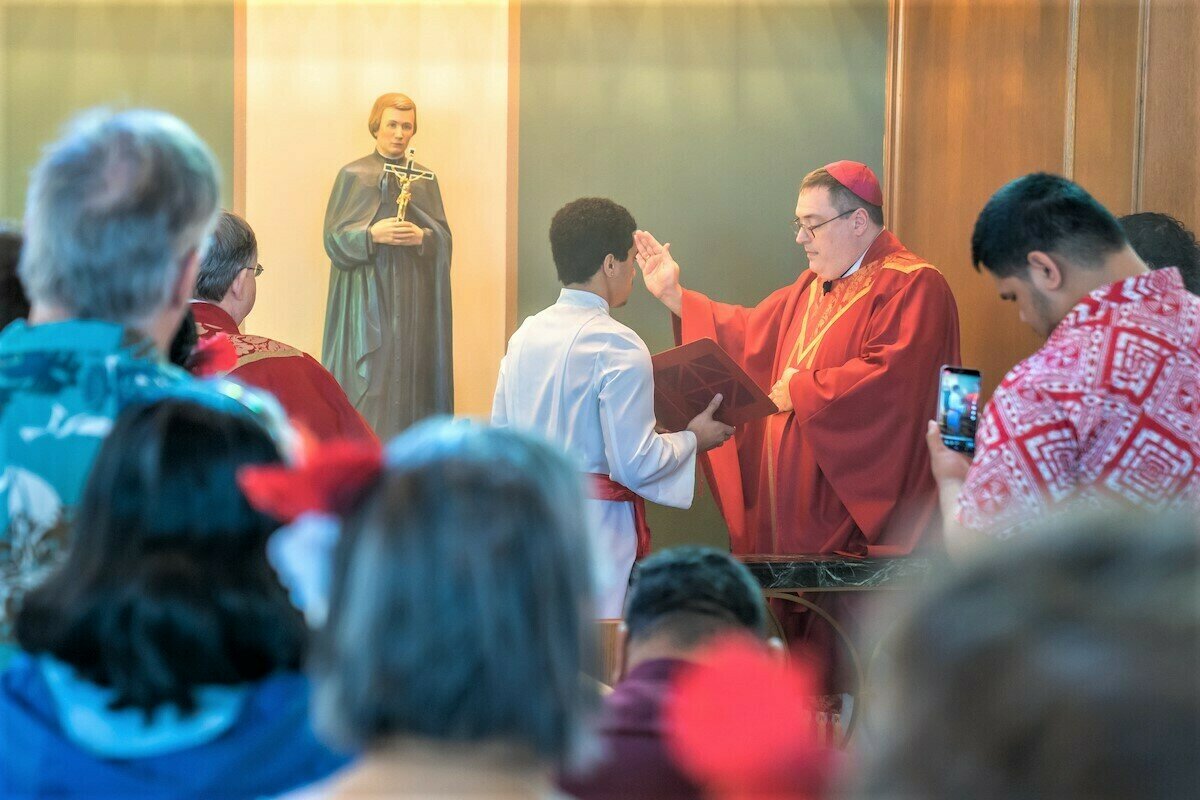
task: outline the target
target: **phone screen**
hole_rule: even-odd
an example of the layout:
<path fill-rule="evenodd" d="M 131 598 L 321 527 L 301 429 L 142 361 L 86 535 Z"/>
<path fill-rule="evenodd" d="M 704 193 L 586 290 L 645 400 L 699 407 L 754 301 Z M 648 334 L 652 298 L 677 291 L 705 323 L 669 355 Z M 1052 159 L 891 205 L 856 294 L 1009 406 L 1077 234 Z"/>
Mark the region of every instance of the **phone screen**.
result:
<path fill-rule="evenodd" d="M 940 372 L 938 406 L 938 422 L 944 443 L 952 449 L 973 455 L 975 447 L 975 436 L 978 418 L 981 377 L 979 371 L 960 367 L 943 366 Z"/>

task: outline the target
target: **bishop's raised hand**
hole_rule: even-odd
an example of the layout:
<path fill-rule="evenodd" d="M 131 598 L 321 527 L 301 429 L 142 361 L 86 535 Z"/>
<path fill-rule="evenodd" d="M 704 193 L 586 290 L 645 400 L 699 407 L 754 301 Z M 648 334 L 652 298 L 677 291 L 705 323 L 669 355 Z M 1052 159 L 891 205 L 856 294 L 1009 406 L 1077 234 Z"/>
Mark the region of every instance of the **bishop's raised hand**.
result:
<path fill-rule="evenodd" d="M 636 261 L 642 272 L 647 289 L 676 315 L 682 315 L 682 288 L 679 281 L 680 268 L 670 252 L 670 244 L 661 245 L 650 232 L 638 230 L 634 235 Z"/>

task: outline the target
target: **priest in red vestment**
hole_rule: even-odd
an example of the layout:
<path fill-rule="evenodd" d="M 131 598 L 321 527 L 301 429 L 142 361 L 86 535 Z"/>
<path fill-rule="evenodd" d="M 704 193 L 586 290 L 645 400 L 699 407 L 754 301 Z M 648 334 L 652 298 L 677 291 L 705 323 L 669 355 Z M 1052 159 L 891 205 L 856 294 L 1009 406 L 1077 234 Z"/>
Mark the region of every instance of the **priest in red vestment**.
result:
<path fill-rule="evenodd" d="M 201 266 L 192 307 L 201 343 L 223 333 L 235 347 L 237 360 L 229 375 L 247 384 L 267 390 L 279 400 L 292 422 L 318 439 L 345 438 L 376 440 L 375 433 L 350 403 L 340 385 L 315 359 L 296 348 L 265 337 L 242 334 L 239 327 L 254 306 L 256 295 L 256 281 L 263 268 L 257 263 L 257 242 L 253 231 L 243 219 L 229 212 L 223 212 L 213 235 L 212 243 Z"/>
<path fill-rule="evenodd" d="M 839 161 L 808 174 L 801 184 L 793 226 L 810 266 L 792 285 L 777 290 L 753 309 L 720 303 L 679 285 L 679 268 L 669 251 L 645 231 L 637 234 L 638 258 L 648 287 L 674 314 L 679 343 L 713 337 L 775 400 L 780 413 L 738 428 L 732 440 L 706 454 L 706 470 L 737 554 L 846 553 L 865 556 L 906 555 L 938 524 L 938 504 L 924 439 L 926 422 L 934 416 L 939 366 L 960 363 L 958 317 L 952 292 L 940 271 L 908 250 L 883 224 L 882 193 L 873 171 L 857 162 Z"/>

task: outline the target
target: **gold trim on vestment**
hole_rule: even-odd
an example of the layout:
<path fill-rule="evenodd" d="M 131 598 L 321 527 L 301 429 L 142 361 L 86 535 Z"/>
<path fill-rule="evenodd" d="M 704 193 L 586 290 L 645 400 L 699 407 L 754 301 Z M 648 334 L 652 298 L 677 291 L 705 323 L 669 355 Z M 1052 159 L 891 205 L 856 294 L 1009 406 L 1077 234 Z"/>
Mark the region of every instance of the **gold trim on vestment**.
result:
<path fill-rule="evenodd" d="M 798 367 L 807 356 L 809 362 L 804 365 L 804 369 L 810 369 L 816 354 L 816 349 L 832 326 L 856 303 L 870 291 L 872 284 L 868 284 L 839 309 L 826 325 L 815 335 L 813 339 L 795 359 L 794 365 Z"/>
<path fill-rule="evenodd" d="M 257 351 L 238 356 L 236 367 L 235 365 L 234 369 L 261 360 L 279 357 L 298 357 L 303 355 L 302 352 L 294 348 L 286 347 L 285 349 L 270 351 Z"/>

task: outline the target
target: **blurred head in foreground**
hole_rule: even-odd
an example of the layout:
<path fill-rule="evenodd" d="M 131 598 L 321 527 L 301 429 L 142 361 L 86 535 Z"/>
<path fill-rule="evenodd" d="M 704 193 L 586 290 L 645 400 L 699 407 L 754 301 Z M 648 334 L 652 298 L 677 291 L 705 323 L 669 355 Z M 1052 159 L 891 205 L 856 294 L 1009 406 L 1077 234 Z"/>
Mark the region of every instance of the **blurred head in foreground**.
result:
<path fill-rule="evenodd" d="M 684 546 L 661 551 L 636 565 L 626 603 L 621 636 L 621 667 L 624 674 L 638 664 L 654 658 L 687 658 L 719 635 L 738 632 L 765 639 L 767 634 L 767 613 L 760 588 L 746 567 L 727 553 L 708 547 Z"/>
<path fill-rule="evenodd" d="M 463 779 L 488 751 L 500 753 L 506 768 L 520 764 L 534 770 L 563 764 L 576 750 L 585 709 L 595 700 L 580 677 L 592 651 L 590 616 L 591 578 L 581 483 L 577 470 L 548 445 L 516 433 L 463 421 L 435 420 L 418 425 L 388 445 L 383 470 L 345 518 L 335 557 L 328 621 L 314 652 L 315 712 L 318 727 L 338 742 L 361 748 L 385 760 L 417 753 L 474 753 L 458 756 Z"/>
<path fill-rule="evenodd" d="M 978 800 L 1051 797 L 1061 800 L 1102 800 L 1133 797 L 1154 800 L 1193 796 L 1200 785 L 1200 763 L 1194 755 L 1200 732 L 1200 543 L 1193 518 L 1111 516 L 1074 521 L 971 564 L 915 603 L 892 634 L 892 659 L 877 714 L 882 736 L 868 752 L 858 797 L 936 800 L 969 797 Z"/>
<path fill-rule="evenodd" d="M 18 273 L 32 304 L 31 320 L 38 322 L 83 318 L 108 321 L 141 331 L 165 353 L 192 296 L 200 261 L 216 217 L 219 190 L 218 169 L 211 151 L 185 123 L 164 111 L 136 110 L 113 113 L 98 108 L 71 120 L 61 138 L 50 145 L 30 176 L 24 224 L 25 240 Z"/>

